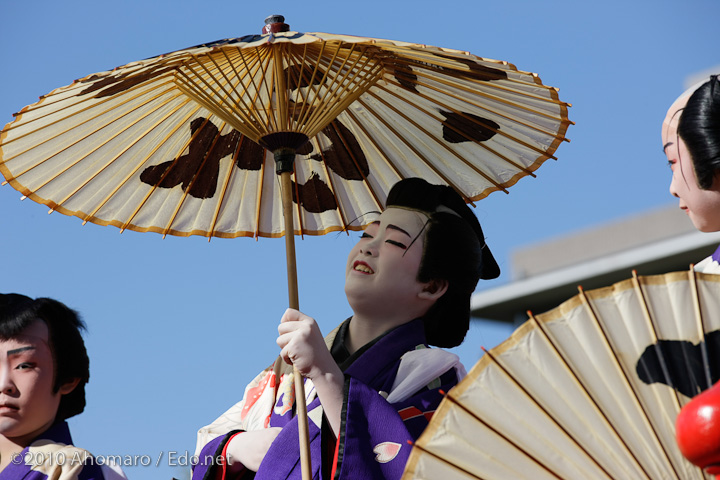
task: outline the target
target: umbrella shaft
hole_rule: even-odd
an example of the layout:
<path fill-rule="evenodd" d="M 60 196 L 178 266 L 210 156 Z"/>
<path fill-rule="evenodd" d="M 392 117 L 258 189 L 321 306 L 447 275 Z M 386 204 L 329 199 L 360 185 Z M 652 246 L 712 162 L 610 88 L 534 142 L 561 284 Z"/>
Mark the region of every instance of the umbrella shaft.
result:
<path fill-rule="evenodd" d="M 285 230 L 289 308 L 299 309 L 298 287 L 294 238 L 292 191 L 291 171 L 285 171 L 280 174 L 282 200 Z M 309 441 L 309 432 L 306 402 L 303 377 L 297 369 L 293 366 L 296 403 L 298 420 L 302 476 L 303 480 L 311 480 L 312 474 Z"/>
<path fill-rule="evenodd" d="M 280 174 L 281 181 L 283 210 L 285 234 L 288 291 L 289 303 L 289 307 L 295 309 L 299 309 L 298 284 L 297 277 L 296 258 L 294 236 L 292 189 L 291 172 L 284 172 Z"/>

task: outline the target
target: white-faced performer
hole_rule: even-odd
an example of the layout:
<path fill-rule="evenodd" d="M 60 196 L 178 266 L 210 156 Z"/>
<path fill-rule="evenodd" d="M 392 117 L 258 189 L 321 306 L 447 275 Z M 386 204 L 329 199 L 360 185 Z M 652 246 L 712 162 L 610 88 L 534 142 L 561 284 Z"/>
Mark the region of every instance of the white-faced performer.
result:
<path fill-rule="evenodd" d="M 670 189 L 670 193 L 679 199 L 679 205 L 689 216 L 695 227 L 701 232 L 711 232 L 720 231 L 720 83 L 716 74 L 710 80 L 688 90 L 675 101 L 668 111 L 662 127 L 662 137 L 663 147 L 673 173 Z M 720 273 L 720 247 L 715 253 L 696 265 L 696 270 L 707 273 Z"/>
<path fill-rule="evenodd" d="M 669 109 L 662 126 L 662 137 L 663 147 L 673 172 L 670 193 L 679 199 L 679 206 L 687 213 L 695 227 L 702 232 L 720 231 L 720 82 L 717 75 L 712 75 L 710 80 L 694 86 L 682 94 Z M 676 434 L 679 448 L 686 458 L 712 475 L 720 475 L 720 384 L 716 382 L 713 387 L 704 391 L 685 404 L 676 421 Z M 702 346 L 710 359 L 709 374 L 713 379 L 717 379 L 718 331 L 707 332 Z M 695 270 L 705 273 L 720 274 L 720 246 L 714 253 L 696 265 Z"/>
<path fill-rule="evenodd" d="M 306 378 L 313 479 L 393 479 L 401 477 L 411 447 L 407 442 L 418 438 L 447 390 L 453 387 L 465 373 L 456 355 L 429 346 L 452 347 L 461 344 L 469 327 L 470 297 L 479 279 L 497 278 L 500 270 L 487 245 L 478 220 L 460 196 L 450 187 L 430 184 L 420 179 L 408 179 L 398 182 L 389 193 L 387 207 L 376 222 L 369 225 L 349 255 L 346 267 L 345 293 L 354 314 L 324 340 L 314 319 L 295 310 L 287 310 L 282 318 L 277 341 L 284 361 L 293 363 Z M 291 374 L 283 372 L 282 362 L 276 362 L 247 385 L 243 400 L 198 433 L 198 463 L 194 468 L 193 479 L 301 479 L 298 440 Z"/>

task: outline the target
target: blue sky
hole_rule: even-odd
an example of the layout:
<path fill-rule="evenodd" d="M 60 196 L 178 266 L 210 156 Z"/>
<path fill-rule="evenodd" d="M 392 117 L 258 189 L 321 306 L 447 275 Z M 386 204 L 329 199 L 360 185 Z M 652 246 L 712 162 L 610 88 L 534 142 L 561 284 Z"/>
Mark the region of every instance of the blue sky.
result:
<path fill-rule="evenodd" d="M 442 2 L 318 1 L 314 2 L 118 1 L 17 2 L 4 0 L 0 17 L 0 125 L 12 120 L 11 114 L 53 89 L 88 74 L 212 40 L 260 32 L 265 16 L 282 13 L 293 30 L 337 33 L 402 40 L 470 51 L 474 54 L 515 64 L 519 69 L 538 73 L 544 83 L 560 88 L 560 99 L 572 103 L 569 142 L 557 150 L 558 161 L 547 161 L 534 178 L 523 179 L 506 194 L 496 193 L 478 203 L 476 212 L 502 269 L 509 270 L 509 253 L 519 247 L 643 211 L 675 203 L 668 193 L 670 175 L 660 146 L 660 123 L 669 104 L 682 92 L 686 76 L 720 64 L 716 41 L 720 4 L 715 0 L 609 0 L 601 3 L 572 0 L 480 2 L 448 0 Z M 99 455 L 129 455 L 151 465 L 125 468 L 133 479 L 187 478 L 170 452 L 193 452 L 196 428 L 205 425 L 241 397 L 245 383 L 277 356 L 276 325 L 287 304 L 283 240 L 169 238 L 90 225 L 56 213 L 48 216 L 46 207 L 19 199 L 20 194 L 7 185 L 0 188 L 0 291 L 55 297 L 81 312 L 89 327 L 86 341 L 90 352 L 92 373 L 86 412 L 70 422 L 77 444 Z M 345 258 L 357 235 L 334 234 L 297 240 L 301 309 L 317 319 L 325 332 L 350 315 L 342 290 Z M 507 326 L 475 323 L 465 344 L 457 350 L 468 368 L 479 358 L 481 345 L 491 349 L 511 332 Z M 506 272 L 497 280 L 482 283 L 479 288 L 494 287 L 510 280 Z"/>

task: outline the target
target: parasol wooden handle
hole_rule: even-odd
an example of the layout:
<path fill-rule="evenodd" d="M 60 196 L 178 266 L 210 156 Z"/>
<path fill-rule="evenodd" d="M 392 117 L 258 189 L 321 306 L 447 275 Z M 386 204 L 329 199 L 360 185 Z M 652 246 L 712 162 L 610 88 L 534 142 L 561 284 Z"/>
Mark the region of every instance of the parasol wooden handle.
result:
<path fill-rule="evenodd" d="M 287 266 L 287 275 L 289 307 L 295 309 L 299 309 L 298 287 L 294 235 L 291 171 L 280 173 L 282 202 L 285 230 L 285 235 Z M 312 476 L 307 409 L 304 386 L 304 378 L 293 365 L 293 373 L 295 390 L 296 412 L 298 419 L 302 480 L 311 480 Z"/>

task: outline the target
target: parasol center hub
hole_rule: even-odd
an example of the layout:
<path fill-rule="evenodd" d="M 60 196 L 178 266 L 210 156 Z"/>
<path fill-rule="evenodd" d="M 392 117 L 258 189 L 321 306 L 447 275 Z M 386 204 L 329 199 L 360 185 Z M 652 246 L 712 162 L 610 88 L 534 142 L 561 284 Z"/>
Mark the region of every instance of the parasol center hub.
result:
<path fill-rule="evenodd" d="M 279 175 L 286 172 L 293 173 L 294 169 L 294 161 L 296 154 L 296 149 L 284 147 L 277 150 L 273 151 L 274 158 L 276 165 L 276 173 Z"/>
<path fill-rule="evenodd" d="M 259 139 L 258 143 L 265 148 L 273 152 L 276 165 L 276 173 L 293 172 L 293 165 L 295 156 L 298 150 L 306 144 L 310 139 L 307 135 L 297 132 L 275 132 L 264 136 Z"/>

